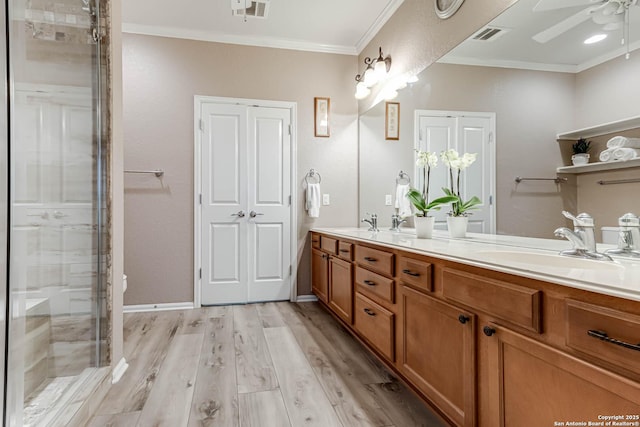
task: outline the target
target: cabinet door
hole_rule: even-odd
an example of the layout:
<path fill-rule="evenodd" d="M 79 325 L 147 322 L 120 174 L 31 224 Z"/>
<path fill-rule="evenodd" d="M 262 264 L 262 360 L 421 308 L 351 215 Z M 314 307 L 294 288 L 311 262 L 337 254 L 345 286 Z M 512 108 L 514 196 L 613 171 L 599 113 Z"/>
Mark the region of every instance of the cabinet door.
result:
<path fill-rule="evenodd" d="M 398 348 L 400 371 L 458 426 L 473 426 L 475 422 L 476 392 L 476 359 L 474 325 L 476 316 L 456 307 L 438 300 L 405 286 L 400 286 L 401 321 L 399 327 L 400 338 Z"/>
<path fill-rule="evenodd" d="M 481 338 L 489 341 L 488 350 L 489 360 L 487 364 L 490 375 L 491 401 L 495 418 L 488 423 L 492 426 L 542 426 L 565 425 L 566 421 L 585 422 L 603 422 L 598 416 L 617 415 L 623 416 L 618 421 L 638 422 L 640 413 L 640 384 L 604 370 L 560 351 L 504 328 L 490 325 L 488 332 L 494 334 Z"/>
<path fill-rule="evenodd" d="M 331 257 L 330 262 L 329 299 L 329 306 L 348 324 L 352 324 L 353 290 L 353 272 L 352 263 Z"/>
<path fill-rule="evenodd" d="M 326 303 L 328 302 L 328 296 L 329 268 L 328 255 L 318 250 L 314 249 L 312 251 L 312 290 L 317 297 L 322 301 Z"/>

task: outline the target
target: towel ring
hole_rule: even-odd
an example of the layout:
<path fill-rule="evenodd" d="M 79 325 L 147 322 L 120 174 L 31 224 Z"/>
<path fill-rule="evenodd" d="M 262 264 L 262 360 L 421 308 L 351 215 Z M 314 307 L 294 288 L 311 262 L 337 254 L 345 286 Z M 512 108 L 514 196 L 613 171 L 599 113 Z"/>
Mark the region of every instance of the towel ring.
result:
<path fill-rule="evenodd" d="M 411 182 L 410 176 L 408 174 L 401 170 L 399 173 L 397 178 L 396 179 L 396 184 L 410 184 Z M 406 179 L 406 183 L 402 183 L 403 178 L 404 179 Z"/>
<path fill-rule="evenodd" d="M 305 181 L 308 185 L 309 183 L 309 179 L 317 179 L 317 183 L 320 184 L 322 179 L 320 173 L 314 170 L 315 169 L 310 169 L 310 171 L 306 174 L 305 179 Z"/>

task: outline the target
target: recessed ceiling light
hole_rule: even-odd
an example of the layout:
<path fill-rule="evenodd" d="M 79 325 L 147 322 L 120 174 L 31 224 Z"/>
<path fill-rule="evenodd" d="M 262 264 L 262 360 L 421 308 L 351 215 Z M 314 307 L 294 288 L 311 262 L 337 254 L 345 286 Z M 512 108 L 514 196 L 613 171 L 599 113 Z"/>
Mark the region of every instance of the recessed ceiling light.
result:
<path fill-rule="evenodd" d="M 587 38 L 584 42 L 584 44 L 593 44 L 601 41 L 605 39 L 608 36 L 605 34 L 598 34 Z"/>

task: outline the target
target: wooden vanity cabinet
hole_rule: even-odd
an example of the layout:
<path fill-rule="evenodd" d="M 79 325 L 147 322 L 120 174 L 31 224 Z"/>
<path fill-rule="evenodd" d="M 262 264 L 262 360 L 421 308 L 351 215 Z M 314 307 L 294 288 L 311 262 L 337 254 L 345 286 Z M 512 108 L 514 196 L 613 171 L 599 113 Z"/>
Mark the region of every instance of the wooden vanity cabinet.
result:
<path fill-rule="evenodd" d="M 565 421 L 600 422 L 599 416 L 614 415 L 637 417 L 626 421 L 640 421 L 640 384 L 581 360 L 540 342 L 500 326 L 488 324 L 483 327 L 491 328 L 491 336 L 482 336 L 481 340 L 486 341 L 486 360 L 485 366 L 487 382 L 487 410 L 480 425 L 493 426 L 552 426 Z"/>
<path fill-rule="evenodd" d="M 312 257 L 311 261 L 312 271 L 312 292 L 317 296 L 319 300 L 325 303 L 328 303 L 329 286 L 329 255 L 317 249 L 312 249 Z"/>
<path fill-rule="evenodd" d="M 321 250 L 316 249 L 312 249 L 312 291 L 319 299 L 330 307 L 336 315 L 350 325 L 353 321 L 353 266 L 351 262 L 335 257 L 338 252 L 338 240 L 320 236 L 319 238 Z"/>
<path fill-rule="evenodd" d="M 398 363 L 401 373 L 422 392 L 449 418 L 458 426 L 475 426 L 476 386 L 476 355 L 475 314 L 444 302 L 404 285 L 399 285 L 399 326 Z"/>
<path fill-rule="evenodd" d="M 640 341 L 640 303 L 506 273 L 354 240 L 348 241 L 320 236 L 318 249 L 312 249 L 313 290 L 325 306 L 429 404 L 454 425 L 468 427 L 552 426 L 569 421 L 598 422 L 601 415 L 623 415 L 623 421 L 640 422 L 640 353 L 636 348 Z"/>

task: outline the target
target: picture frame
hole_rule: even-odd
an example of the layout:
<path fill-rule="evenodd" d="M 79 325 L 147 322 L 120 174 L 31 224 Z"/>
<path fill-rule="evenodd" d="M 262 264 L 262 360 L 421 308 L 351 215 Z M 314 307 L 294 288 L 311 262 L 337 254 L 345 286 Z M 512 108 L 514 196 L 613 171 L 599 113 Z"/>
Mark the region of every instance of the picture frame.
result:
<path fill-rule="evenodd" d="M 400 129 L 399 125 L 400 113 L 400 104 L 397 102 L 385 102 L 385 140 L 399 140 L 399 135 Z"/>
<path fill-rule="evenodd" d="M 315 137 L 330 137 L 330 128 L 329 124 L 330 114 L 330 98 L 326 97 L 314 97 L 314 133 Z"/>

